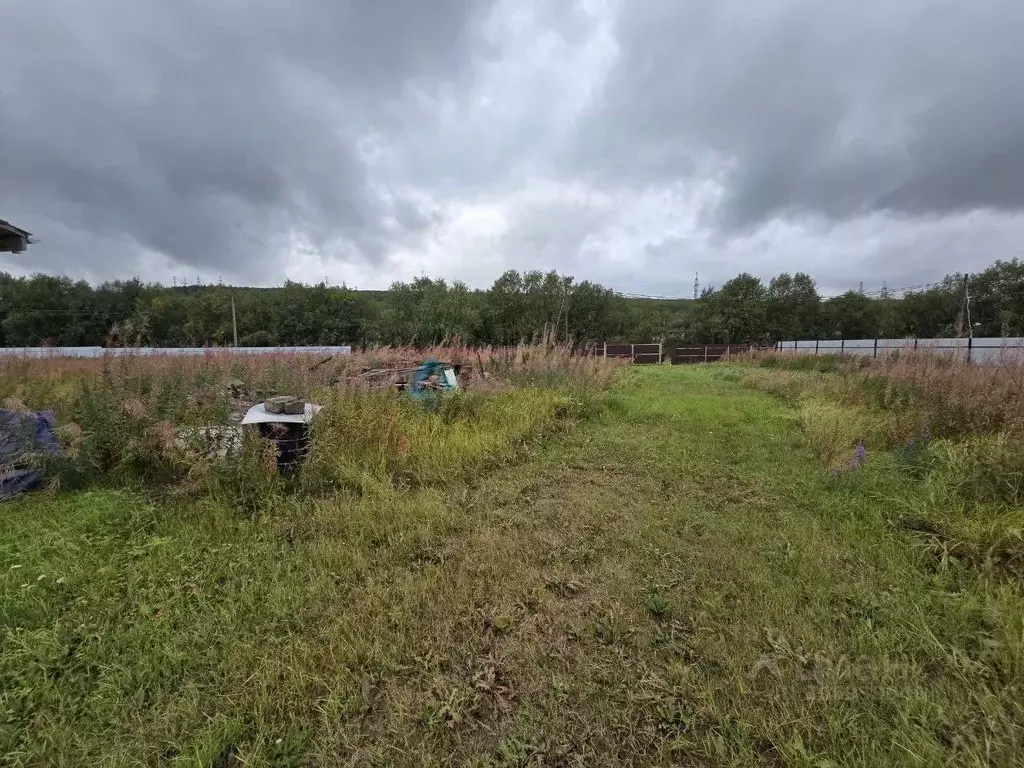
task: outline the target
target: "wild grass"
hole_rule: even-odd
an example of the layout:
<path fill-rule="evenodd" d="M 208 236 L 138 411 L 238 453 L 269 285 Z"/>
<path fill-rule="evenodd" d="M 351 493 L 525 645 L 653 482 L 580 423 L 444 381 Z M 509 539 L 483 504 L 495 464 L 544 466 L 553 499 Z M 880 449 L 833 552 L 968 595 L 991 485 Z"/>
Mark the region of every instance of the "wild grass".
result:
<path fill-rule="evenodd" d="M 255 356 L 219 351 L 196 357 L 129 355 L 87 360 L 72 358 L 8 359 L 0 370 L 0 399 L 9 409 L 54 411 L 67 455 L 47 465 L 50 480 L 64 489 L 107 486 L 147 489 L 175 485 L 182 491 L 213 492 L 221 498 L 252 498 L 277 489 L 265 440 L 241 439 L 241 429 L 235 425 L 247 407 L 273 394 L 297 394 L 327 407 L 316 421 L 312 455 L 297 487 L 322 492 L 346 488 L 359 491 L 378 485 L 442 482 L 511 457 L 524 441 L 585 410 L 587 402 L 608 386 L 618 361 L 578 355 L 559 347 L 469 348 L 458 346 L 427 349 L 376 349 L 326 360 L 286 354 Z M 363 372 L 384 367 L 408 367 L 430 357 L 462 364 L 465 392 L 422 406 L 390 388 L 371 386 Z"/>
<path fill-rule="evenodd" d="M 1016 584 L 969 565 L 956 542 L 891 528 L 892 500 L 927 495 L 922 483 L 910 483 L 891 454 L 871 448 L 862 468 L 833 477 L 811 450 L 791 404 L 740 384 L 747 367 L 653 367 L 622 370 L 598 407 L 582 398 L 561 412 L 547 397 L 575 398 L 562 389 L 520 387 L 533 400 L 497 399 L 489 413 L 403 412 L 408 400 L 389 401 L 396 420 L 374 427 L 375 401 L 353 398 L 339 415 L 347 443 L 369 429 L 391 446 L 374 460 L 359 446 L 344 470 L 382 477 L 418 466 L 430 482 L 365 483 L 362 492 L 280 493 L 256 516 L 239 515 L 234 501 L 214 495 L 152 497 L 121 489 L 34 495 L 5 506 L 0 525 L 0 760 L 13 766 L 490 766 L 1015 765 L 1024 746 L 1024 601 Z M 576 406 L 592 417 L 516 454 L 519 460 L 460 475 L 420 457 L 399 459 L 402 429 L 431 446 L 445 431 L 430 424 L 513 423 L 528 431 L 533 416 L 506 412 L 518 402 L 556 419 L 571 419 Z M 486 407 L 474 397 L 458 408 Z"/>
<path fill-rule="evenodd" d="M 909 520 L 948 547 L 950 543 L 974 563 L 993 562 L 1002 570 L 1024 575 L 1024 529 L 1021 524 L 1024 501 L 1024 365 L 1001 362 L 978 364 L 924 353 L 892 355 L 877 359 L 775 355 L 760 354 L 751 359 L 755 366 L 737 374 L 747 385 L 777 395 L 799 408 L 803 435 L 830 469 L 841 472 L 858 444 L 883 463 L 892 462 L 922 494 L 902 494 L 893 516 Z"/>
<path fill-rule="evenodd" d="M 962 437 L 968 434 L 989 434 L 1000 431 L 1024 437 L 1024 364 L 1002 361 L 979 364 L 935 354 L 903 351 L 874 359 L 864 356 L 842 357 L 835 355 L 796 355 L 759 352 L 748 357 L 749 361 L 766 370 L 796 373 L 796 377 L 779 377 L 791 383 L 802 376 L 804 381 L 826 382 L 833 389 L 842 381 L 845 385 L 845 398 L 868 403 L 891 411 L 918 410 L 928 413 L 933 434 L 939 437 Z M 830 378 L 823 374 L 839 374 Z"/>

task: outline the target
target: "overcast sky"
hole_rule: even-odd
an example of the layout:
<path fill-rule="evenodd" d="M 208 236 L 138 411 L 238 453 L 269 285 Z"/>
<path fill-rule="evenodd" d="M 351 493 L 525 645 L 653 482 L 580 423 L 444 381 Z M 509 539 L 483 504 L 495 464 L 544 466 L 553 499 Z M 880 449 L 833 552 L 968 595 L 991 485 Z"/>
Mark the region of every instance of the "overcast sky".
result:
<path fill-rule="evenodd" d="M 628 292 L 664 295 L 689 294 L 697 270 L 703 283 L 718 284 L 743 270 L 767 277 L 782 271 L 809 271 L 825 292 L 917 284 L 1021 255 L 1024 229 L 1024 2 L 1017 0 L 475 0 L 6 0 L 0 7 L 0 217 L 34 233 L 39 241 L 21 255 L 0 254 L 0 270 L 61 272 L 93 281 L 130 276 L 170 283 L 172 277 L 267 285 L 291 279 L 376 287 L 426 274 L 486 287 L 505 269 L 554 269 Z"/>

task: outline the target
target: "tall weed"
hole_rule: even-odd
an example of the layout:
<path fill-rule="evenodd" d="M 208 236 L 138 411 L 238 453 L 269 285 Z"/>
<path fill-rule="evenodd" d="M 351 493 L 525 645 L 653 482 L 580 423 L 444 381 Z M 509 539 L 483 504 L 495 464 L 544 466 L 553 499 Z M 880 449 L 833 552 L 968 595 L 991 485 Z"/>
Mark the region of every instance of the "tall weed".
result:
<path fill-rule="evenodd" d="M 911 409 L 927 414 L 936 435 L 940 437 L 963 437 L 976 434 L 991 434 L 1001 431 L 1024 438 L 1024 364 L 1005 362 L 978 364 L 924 352 L 904 353 L 897 355 L 876 358 L 861 357 L 817 356 L 763 353 L 749 357 L 752 364 L 777 372 L 831 371 L 850 383 L 846 397 L 848 401 L 875 406 L 896 412 Z"/>
<path fill-rule="evenodd" d="M 1003 433 L 992 435 L 974 436 L 962 441 L 940 440 L 932 444 L 930 452 L 934 461 L 934 470 L 929 479 L 930 484 L 945 496 L 982 504 L 995 503 L 1015 507 L 1024 507 L 1024 445 Z"/>
<path fill-rule="evenodd" d="M 297 394 L 327 406 L 316 421 L 312 455 L 298 485 L 309 490 L 342 487 L 365 491 L 377 485 L 438 483 L 511 457 L 522 442 L 569 417 L 581 417 L 596 394 L 607 387 L 621 361 L 575 354 L 569 347 L 470 348 L 453 345 L 428 349 L 380 348 L 329 359 L 282 353 L 256 356 L 220 350 L 193 357 L 168 355 L 79 358 L 7 358 L 0 370 L 0 396 L 31 410 L 54 410 L 60 426 L 75 436 L 73 454 L 65 461 L 60 474 L 62 484 L 127 484 L 136 486 L 178 483 L 252 506 L 246 499 L 275 490 L 263 482 L 268 471 L 267 442 L 243 437 L 238 422 L 247 407 L 274 394 Z M 388 388 L 372 388 L 364 374 L 373 368 L 408 368 L 429 357 L 461 364 L 465 393 L 417 402 Z"/>
<path fill-rule="evenodd" d="M 863 447 L 884 444 L 888 441 L 888 427 L 882 415 L 865 408 L 852 408 L 825 400 L 811 399 L 803 403 L 800 410 L 800 419 L 802 430 L 810 445 L 815 452 L 829 468 L 839 470 L 858 460 L 854 454 L 859 446 Z"/>
<path fill-rule="evenodd" d="M 832 357 L 825 367 L 819 359 L 778 355 L 752 358 L 753 368 L 742 378 L 745 384 L 785 397 L 799 406 L 802 428 L 812 447 L 830 468 L 839 470 L 857 440 L 871 448 L 891 449 L 897 469 L 920 484 L 895 513 L 914 522 L 911 528 L 929 530 L 943 542 L 955 541 L 972 562 L 996 562 L 1003 573 L 1024 573 L 1024 400 L 1024 364 L 969 364 L 965 361 L 921 353 L 851 360 Z M 820 369 L 833 366 L 835 373 L 821 374 Z"/>

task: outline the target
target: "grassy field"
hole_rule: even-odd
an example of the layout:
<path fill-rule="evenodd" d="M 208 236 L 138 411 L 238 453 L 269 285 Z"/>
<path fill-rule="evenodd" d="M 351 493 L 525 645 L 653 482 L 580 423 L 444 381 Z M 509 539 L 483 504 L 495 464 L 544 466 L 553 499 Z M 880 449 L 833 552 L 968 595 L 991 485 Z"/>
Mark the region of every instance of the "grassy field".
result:
<path fill-rule="evenodd" d="M 745 366 L 628 368 L 607 394 L 587 400 L 535 391 L 499 407 L 538 414 L 510 440 L 491 436 L 477 445 L 482 454 L 509 445 L 491 466 L 460 458 L 461 472 L 434 471 L 428 446 L 410 451 L 424 467 L 406 483 L 372 482 L 374 466 L 344 466 L 344 492 L 277 493 L 250 515 L 218 493 L 167 497 L 111 487 L 34 496 L 0 507 L 0 753 L 9 765 L 331 766 L 336 765 L 798 765 L 1016 765 L 1024 752 L 1024 598 L 1015 564 L 1021 512 L 1003 499 L 978 501 L 987 523 L 969 523 L 907 452 L 905 432 L 918 428 L 834 397 L 806 398 L 807 391 L 839 391 L 839 374 L 782 372 Z M 939 535 L 946 524 L 963 536 Z M 973 558 L 955 548 L 969 542 Z"/>

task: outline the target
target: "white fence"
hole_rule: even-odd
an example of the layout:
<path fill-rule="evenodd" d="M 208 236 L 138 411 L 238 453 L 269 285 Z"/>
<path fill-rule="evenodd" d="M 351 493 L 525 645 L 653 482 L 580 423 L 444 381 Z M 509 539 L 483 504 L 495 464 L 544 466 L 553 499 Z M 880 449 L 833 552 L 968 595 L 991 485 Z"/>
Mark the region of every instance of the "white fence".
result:
<path fill-rule="evenodd" d="M 157 348 L 147 347 L 109 348 L 94 346 L 70 347 L 0 347 L 0 356 L 43 357 L 67 357 L 90 358 L 109 356 L 193 355 L 240 354 L 260 355 L 265 354 L 338 355 L 351 353 L 351 345 L 338 346 L 252 347 Z"/>
<path fill-rule="evenodd" d="M 1003 362 L 1024 363 L 1024 337 L 989 337 L 985 338 L 894 339 L 820 340 L 780 341 L 775 346 L 779 352 L 807 354 L 824 354 L 857 355 L 876 357 L 894 354 L 901 350 L 926 352 L 957 357 L 971 362 L 986 363 Z"/>

